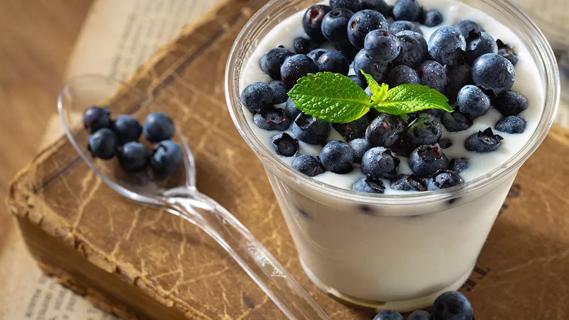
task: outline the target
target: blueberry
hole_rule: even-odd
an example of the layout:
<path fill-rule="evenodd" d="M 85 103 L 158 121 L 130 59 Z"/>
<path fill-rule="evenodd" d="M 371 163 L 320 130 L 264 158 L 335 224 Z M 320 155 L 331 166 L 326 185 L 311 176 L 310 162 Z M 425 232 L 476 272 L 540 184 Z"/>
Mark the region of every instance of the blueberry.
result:
<path fill-rule="evenodd" d="M 422 23 L 427 26 L 430 27 L 434 27 L 440 25 L 443 21 L 444 19 L 442 14 L 439 10 L 435 9 L 428 9 L 424 14 L 422 18 Z"/>
<path fill-rule="evenodd" d="M 443 129 L 441 122 L 435 117 L 431 115 L 425 113 L 421 113 L 418 117 L 409 124 L 405 133 L 404 137 L 407 144 L 413 148 L 415 148 L 421 145 L 427 145 L 434 144 L 438 142 L 442 135 Z"/>
<path fill-rule="evenodd" d="M 183 154 L 180 146 L 176 143 L 170 140 L 164 140 L 159 143 L 155 146 L 154 151 L 150 159 L 150 166 L 157 174 L 165 176 L 170 175 L 176 172 L 183 162 Z"/>
<path fill-rule="evenodd" d="M 353 150 L 348 143 L 341 141 L 334 140 L 329 142 L 322 148 L 320 152 L 320 156 L 321 162 L 325 169 L 332 172 L 336 173 L 341 174 L 349 173 L 353 168 L 354 158 L 354 154 Z"/>
<path fill-rule="evenodd" d="M 293 44 L 294 52 L 298 54 L 306 54 L 312 50 L 315 44 L 309 39 L 307 39 L 303 37 L 298 37 L 293 40 Z M 279 76 L 280 74 L 280 67 L 279 69 Z"/>
<path fill-rule="evenodd" d="M 449 169 L 453 171 L 458 173 L 463 172 L 463 171 L 468 169 L 470 165 L 469 160 L 466 158 L 454 158 L 456 159 L 452 159 L 449 165 Z"/>
<path fill-rule="evenodd" d="M 448 170 L 444 170 L 436 173 L 432 178 L 428 180 L 427 186 L 429 191 L 434 191 L 438 190 L 452 187 L 463 184 L 464 182 L 463 178 L 457 173 L 453 171 Z M 441 318 L 444 319 L 450 319 L 448 318 Z"/>
<path fill-rule="evenodd" d="M 444 92 L 448 82 L 446 72 L 446 68 L 438 62 L 431 60 L 424 60 L 417 68 L 417 73 L 421 80 L 422 84 L 430 87 L 439 91 L 440 92 Z"/>
<path fill-rule="evenodd" d="M 330 123 L 320 120 L 318 120 L 313 117 L 304 114 L 300 114 L 294 121 L 292 127 L 292 133 L 300 140 L 309 144 L 317 145 L 325 143 L 328 137 L 331 127 Z"/>
<path fill-rule="evenodd" d="M 366 9 L 357 12 L 351 17 L 348 23 L 348 37 L 350 42 L 353 46 L 361 49 L 364 45 L 364 41 L 366 36 L 370 31 L 378 29 L 388 29 L 388 23 L 384 16 L 380 13 L 373 10 Z"/>
<path fill-rule="evenodd" d="M 366 129 L 369 125 L 369 121 L 366 117 L 362 117 L 350 123 L 338 123 L 333 125 L 334 129 L 344 137 L 346 141 L 350 141 L 354 139 L 361 138 L 365 136 Z"/>
<path fill-rule="evenodd" d="M 475 84 L 486 90 L 491 90 L 496 94 L 506 91 L 511 89 L 515 79 L 515 69 L 512 63 L 505 58 L 497 54 L 489 53 L 481 56 L 475 61 L 472 70 L 472 78 Z"/>
<path fill-rule="evenodd" d="M 423 34 L 421 28 L 415 23 L 410 21 L 404 20 L 399 20 L 391 23 L 388 29 L 391 33 L 396 34 L 402 31 L 412 31 L 418 33 L 422 35 Z"/>
<path fill-rule="evenodd" d="M 296 155 L 293 159 L 291 164 L 292 168 L 310 177 L 313 177 L 320 174 L 325 172 L 325 171 L 319 159 L 316 157 L 308 155 Z"/>
<path fill-rule="evenodd" d="M 352 62 L 356 55 L 359 51 L 360 50 L 354 47 L 349 43 L 337 43 L 335 44 L 334 45 L 335 49 L 339 51 L 347 58 Z"/>
<path fill-rule="evenodd" d="M 392 311 L 385 310 L 381 311 L 374 316 L 372 320 L 404 320 L 403 316 L 398 312 Z M 402 0 L 398 0 L 400 1 Z"/>
<path fill-rule="evenodd" d="M 439 145 L 442 149 L 446 149 L 450 148 L 453 144 L 452 140 L 449 138 L 441 138 L 439 141 Z"/>
<path fill-rule="evenodd" d="M 284 106 L 285 115 L 290 119 L 296 119 L 299 114 L 301 113 L 300 110 L 297 109 L 295 103 L 289 98 L 286 103 L 285 108 Z"/>
<path fill-rule="evenodd" d="M 326 52 L 327 52 L 327 49 L 319 48 L 317 48 L 312 50 L 306 55 L 315 62 L 317 61 L 320 56 Z"/>
<path fill-rule="evenodd" d="M 256 82 L 249 85 L 242 91 L 240 99 L 241 103 L 252 113 L 258 112 L 266 105 L 272 104 L 274 100 L 272 88 L 268 84 L 261 82 Z"/>
<path fill-rule="evenodd" d="M 287 101 L 288 97 L 287 93 L 288 91 L 286 85 L 281 81 L 270 81 L 269 85 L 272 91 L 273 101 L 272 99 L 272 104 L 279 104 L 284 103 Z"/>
<path fill-rule="evenodd" d="M 396 20 L 400 20 L 417 21 L 419 17 L 422 10 L 419 4 L 414 0 L 398 0 L 395 4 L 393 8 L 393 15 Z"/>
<path fill-rule="evenodd" d="M 446 292 L 439 296 L 433 303 L 432 318 L 434 320 L 470 320 L 474 319 L 472 306 L 466 297 L 459 292 L 453 291 Z"/>
<path fill-rule="evenodd" d="M 282 156 L 289 157 L 295 155 L 299 148 L 298 140 L 293 137 L 287 133 L 281 133 L 276 135 L 272 139 L 272 144 L 276 153 Z"/>
<path fill-rule="evenodd" d="M 468 62 L 472 63 L 479 57 L 484 54 L 489 53 L 498 53 L 498 48 L 496 42 L 493 37 L 489 34 L 485 32 L 471 32 L 466 38 L 466 57 Z"/>
<path fill-rule="evenodd" d="M 354 158 L 354 162 L 356 163 L 360 163 L 362 158 L 366 151 L 370 149 L 371 147 L 367 141 L 368 140 L 361 138 L 356 139 L 352 140 L 348 143 L 353 150 Z"/>
<path fill-rule="evenodd" d="M 411 31 L 402 31 L 396 34 L 396 36 L 399 40 L 402 48 L 400 54 L 394 61 L 395 64 L 403 64 L 411 67 L 415 67 L 424 60 L 427 55 L 427 44 L 423 36 L 419 33 Z"/>
<path fill-rule="evenodd" d="M 380 180 L 376 180 L 378 181 L 368 178 L 362 178 L 358 180 L 352 185 L 352 191 L 356 192 L 365 193 L 370 193 L 383 194 L 385 190 L 384 183 Z"/>
<path fill-rule="evenodd" d="M 397 155 L 405 157 L 409 157 L 410 154 L 413 150 L 413 148 L 408 145 L 404 140 L 402 137 L 401 139 L 397 141 L 394 145 L 390 146 L 390 149 Z"/>
<path fill-rule="evenodd" d="M 378 11 L 383 15 L 386 17 L 391 17 L 393 13 L 393 7 L 388 4 L 385 0 L 360 0 L 361 8 L 362 9 L 369 9 L 373 10 Z"/>
<path fill-rule="evenodd" d="M 455 103 L 459 90 L 466 85 L 472 83 L 471 71 L 471 67 L 466 64 L 461 64 L 454 66 L 447 66 L 447 86 L 445 91 L 450 103 Z"/>
<path fill-rule="evenodd" d="M 476 22 L 469 20 L 463 20 L 454 25 L 466 39 L 471 32 L 478 33 L 485 31 Z"/>
<path fill-rule="evenodd" d="M 303 21 L 302 22 L 304 30 L 309 37 L 313 40 L 318 41 L 324 40 L 324 37 L 321 31 L 322 22 L 326 14 L 331 11 L 331 7 L 324 5 L 313 5 L 307 9 L 303 17 Z"/>
<path fill-rule="evenodd" d="M 143 127 L 143 133 L 145 138 L 149 141 L 154 143 L 170 139 L 174 136 L 175 132 L 175 128 L 172 121 L 165 113 L 161 112 L 155 112 L 149 114 L 146 118 Z"/>
<path fill-rule="evenodd" d="M 142 127 L 138 121 L 134 117 L 127 115 L 121 115 L 117 117 L 112 126 L 113 130 L 117 136 L 121 144 L 125 144 L 125 143 L 138 140 L 142 132 Z"/>
<path fill-rule="evenodd" d="M 390 62 L 396 58 L 400 54 L 401 50 L 401 45 L 399 42 L 398 38 L 393 35 L 393 34 L 386 30 L 372 30 L 366 35 L 364 43 L 364 48 L 366 49 L 369 56 L 376 61 L 383 62 Z"/>
<path fill-rule="evenodd" d="M 472 85 L 465 85 L 459 92 L 457 97 L 456 106 L 457 110 L 471 119 L 474 119 L 486 113 L 491 107 L 491 103 L 489 98 L 481 89 L 476 86 Z"/>
<path fill-rule="evenodd" d="M 146 147 L 141 143 L 132 141 L 126 143 L 120 149 L 118 153 L 118 157 L 119 163 L 122 169 L 127 172 L 137 172 L 143 170 L 147 165 L 150 153 Z"/>
<path fill-rule="evenodd" d="M 509 60 L 514 66 L 518 63 L 519 59 L 517 54 L 513 48 L 499 39 L 496 41 L 498 49 L 498 54 Z"/>
<path fill-rule="evenodd" d="M 361 161 L 361 171 L 368 177 L 376 181 L 383 178 L 388 179 L 394 178 L 397 174 L 397 169 L 399 165 L 400 161 L 390 150 L 383 147 L 374 147 L 365 152 Z"/>
<path fill-rule="evenodd" d="M 485 153 L 495 151 L 499 148 L 503 139 L 501 136 L 494 134 L 490 127 L 485 130 L 473 134 L 467 138 L 464 145 L 467 150 L 476 152 L 481 153 Z"/>
<path fill-rule="evenodd" d="M 313 74 L 318 72 L 318 67 L 313 60 L 306 55 L 296 54 L 285 59 L 285 60 L 281 67 L 281 76 L 282 80 L 289 89 L 293 87 L 296 83 L 298 79 L 309 74 Z"/>
<path fill-rule="evenodd" d="M 281 79 L 280 69 L 282 65 L 286 58 L 293 55 L 294 53 L 282 47 L 278 47 L 271 50 L 261 57 L 260 61 L 260 65 L 261 69 L 273 79 L 277 80 Z"/>
<path fill-rule="evenodd" d="M 500 120 L 496 123 L 495 128 L 497 131 L 509 133 L 513 134 L 522 133 L 525 131 L 526 125 L 526 120 L 518 116 L 506 116 Z"/>
<path fill-rule="evenodd" d="M 528 99 L 517 91 L 509 90 L 502 93 L 495 98 L 492 102 L 493 106 L 501 113 L 505 116 L 512 115 L 517 115 L 519 114 L 528 108 Z"/>
<path fill-rule="evenodd" d="M 407 320 L 431 320 L 431 315 L 429 312 L 422 310 L 417 310 L 408 315 Z"/>
<path fill-rule="evenodd" d="M 350 63 L 346 57 L 340 52 L 336 50 L 329 50 L 324 53 L 316 60 L 316 64 L 319 70 L 319 71 L 323 72 L 327 71 L 328 72 L 337 73 L 347 75 L 349 70 Z"/>
<path fill-rule="evenodd" d="M 367 88 L 367 83 L 363 79 L 356 75 L 353 75 L 349 76 L 352 81 L 353 82 L 361 88 L 363 89 Z"/>
<path fill-rule="evenodd" d="M 432 58 L 444 65 L 456 65 L 461 63 L 464 57 L 464 52 L 466 49 L 466 41 L 464 36 L 463 36 L 458 28 L 450 26 L 444 26 L 437 29 L 431 36 L 428 43 L 428 51 Z"/>
<path fill-rule="evenodd" d="M 379 146 L 388 147 L 394 144 L 399 140 L 402 135 L 404 130 L 404 126 L 403 122 L 399 117 L 386 114 L 381 114 L 373 120 L 367 129 L 365 135 L 367 140 L 371 146 Z"/>
<path fill-rule="evenodd" d="M 446 170 L 449 165 L 449 161 L 439 145 L 422 145 L 411 152 L 409 159 L 409 165 L 414 174 L 420 177 L 428 177 L 440 170 Z"/>
<path fill-rule="evenodd" d="M 471 127 L 473 123 L 467 116 L 459 112 L 455 111 L 451 113 L 446 112 L 441 116 L 441 121 L 445 128 L 450 132 L 457 132 L 465 130 Z"/>
<path fill-rule="evenodd" d="M 338 9 L 340 8 L 347 9 L 353 12 L 359 11 L 361 9 L 361 5 L 359 0 L 330 0 L 330 5 L 332 9 Z"/>
<path fill-rule="evenodd" d="M 400 65 L 391 69 L 387 77 L 387 82 L 391 88 L 405 83 L 420 83 L 420 78 L 415 69 L 405 65 Z"/>
<path fill-rule="evenodd" d="M 83 127 L 91 133 L 97 132 L 96 131 L 103 128 L 107 128 L 111 127 L 110 113 L 107 108 L 103 108 L 95 106 L 91 106 L 84 111 L 83 118 Z"/>
<path fill-rule="evenodd" d="M 349 43 L 348 34 L 347 36 L 348 23 L 353 14 L 353 12 L 348 9 L 342 8 L 338 8 L 331 11 L 327 13 L 322 22 L 322 33 L 325 38 L 331 42 L 336 43 Z"/>
<path fill-rule="evenodd" d="M 94 133 L 89 136 L 88 141 L 88 149 L 94 158 L 95 157 L 107 160 L 112 158 L 115 156 L 118 145 L 118 139 L 115 133 L 111 129 L 107 128 L 101 128 Z"/>
<path fill-rule="evenodd" d="M 378 62 L 372 59 L 368 54 L 366 50 L 364 49 L 359 51 L 354 60 L 353 66 L 354 70 L 359 77 L 363 79 L 365 78 L 361 72 L 362 70 L 367 73 L 371 75 L 377 82 L 381 83 L 384 77 L 388 67 L 387 63 Z"/>
<path fill-rule="evenodd" d="M 286 115 L 284 110 L 272 107 L 265 107 L 258 113 L 253 116 L 253 121 L 256 126 L 262 129 L 270 131 L 283 131 L 288 129 L 290 125 L 290 119 Z"/>
<path fill-rule="evenodd" d="M 400 175 L 392 181 L 390 186 L 393 190 L 406 191 L 425 191 L 427 190 L 426 186 L 423 181 L 419 178 L 413 175 Z"/>

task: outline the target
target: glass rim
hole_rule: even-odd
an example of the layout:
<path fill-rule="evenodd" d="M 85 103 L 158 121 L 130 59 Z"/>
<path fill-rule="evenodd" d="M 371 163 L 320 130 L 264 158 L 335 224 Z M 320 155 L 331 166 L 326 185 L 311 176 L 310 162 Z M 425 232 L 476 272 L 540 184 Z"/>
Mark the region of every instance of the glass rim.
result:
<path fill-rule="evenodd" d="M 231 118 L 236 128 L 249 147 L 253 150 L 266 168 L 270 164 L 277 173 L 279 177 L 297 184 L 302 184 L 320 192 L 325 192 L 330 196 L 345 200 L 366 204 L 374 205 L 422 203 L 450 200 L 471 192 L 479 190 L 508 176 L 508 174 L 518 169 L 536 150 L 546 137 L 553 123 L 559 105 L 560 95 L 560 87 L 559 72 L 554 53 L 544 34 L 526 14 L 509 0 L 476 0 L 495 7 L 503 13 L 518 21 L 526 30 L 531 37 L 530 41 L 523 41 L 527 47 L 533 46 L 536 54 L 531 55 L 537 64 L 545 85 L 543 110 L 535 131 L 523 147 L 500 166 L 488 173 L 466 182 L 462 185 L 436 191 L 414 192 L 399 194 L 366 194 L 357 192 L 325 183 L 299 173 L 276 156 L 272 150 L 255 135 L 247 120 L 239 99 L 240 68 L 234 67 L 244 52 L 245 43 L 251 39 L 257 29 L 266 24 L 272 10 L 277 6 L 282 7 L 282 0 L 271 0 L 256 12 L 243 27 L 232 45 L 226 65 L 224 85 L 226 101 Z M 290 3 L 292 5 L 306 0 L 297 0 Z"/>

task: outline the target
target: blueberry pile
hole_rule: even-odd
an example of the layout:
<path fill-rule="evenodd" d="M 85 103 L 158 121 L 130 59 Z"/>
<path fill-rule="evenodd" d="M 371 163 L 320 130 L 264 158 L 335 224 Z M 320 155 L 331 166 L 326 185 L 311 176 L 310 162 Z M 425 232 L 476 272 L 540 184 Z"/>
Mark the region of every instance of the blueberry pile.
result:
<path fill-rule="evenodd" d="M 487 154 L 499 149 L 504 138 L 493 131 L 513 134 L 525 132 L 526 121 L 518 115 L 528 107 L 528 100 L 521 94 L 512 90 L 515 79 L 515 66 L 519 59 L 513 48 L 493 37 L 474 21 L 464 20 L 454 25 L 440 26 L 444 21 L 442 13 L 435 9 L 425 9 L 415 0 L 398 0 L 392 7 L 383 0 L 331 0 L 329 5 L 319 4 L 308 7 L 301 22 L 306 35 L 294 39 L 292 48 L 279 46 L 264 54 L 260 60 L 260 68 L 273 79 L 268 83 L 254 82 L 242 91 L 241 102 L 253 115 L 254 124 L 264 130 L 281 132 L 272 138 L 272 145 L 279 156 L 293 157 L 291 166 L 300 172 L 312 177 L 327 171 L 339 174 L 346 174 L 359 167 L 365 178 L 354 182 L 352 189 L 359 192 L 383 193 L 387 182 L 392 189 L 406 191 L 431 191 L 463 184 L 460 173 L 469 167 L 469 159 L 448 159 L 443 150 L 455 143 L 462 143 L 467 151 Z M 367 115 L 351 123 L 329 123 L 300 112 L 287 94 L 300 78 L 309 74 L 326 71 L 349 76 L 355 84 L 365 89 L 368 84 L 360 71 L 370 74 L 378 83 L 386 83 L 391 87 L 407 83 L 417 83 L 431 87 L 446 95 L 455 110 L 451 113 L 432 110 L 401 116 L 381 114 L 372 109 Z M 493 127 L 473 134 L 463 141 L 454 141 L 444 135 L 469 129 L 477 119 L 488 112 L 493 107 L 504 116 Z M 299 142 L 323 146 L 318 157 L 299 153 Z M 400 174 L 399 169 L 400 161 L 407 161 L 412 171 L 411 175 Z M 429 39 L 424 38 L 420 25 L 437 28 Z M 345 141 L 328 141 L 332 128 L 341 134 Z"/>
<path fill-rule="evenodd" d="M 175 132 L 175 128 L 173 122 L 165 113 L 159 112 L 149 114 L 146 118 L 143 127 L 134 117 L 127 115 L 121 115 L 112 120 L 108 109 L 96 106 L 92 106 L 86 109 L 83 115 L 83 127 L 90 132 L 87 147 L 93 157 L 109 160 L 116 156 L 122 169 L 128 173 L 135 173 L 150 168 L 156 177 L 163 177 L 173 174 L 179 168 L 183 161 L 182 151 L 179 145 L 171 140 Z M 138 141 L 141 134 L 149 142 L 154 144 L 152 152 L 145 144 Z"/>
<path fill-rule="evenodd" d="M 417 310 L 412 312 L 407 316 L 406 320 L 470 320 L 474 319 L 472 306 L 466 297 L 459 292 L 454 291 L 450 291 L 442 294 L 435 300 L 432 306 L 432 313 L 422 310 Z M 404 317 L 398 312 L 384 310 L 380 312 L 373 317 L 373 320 L 404 320 Z"/>

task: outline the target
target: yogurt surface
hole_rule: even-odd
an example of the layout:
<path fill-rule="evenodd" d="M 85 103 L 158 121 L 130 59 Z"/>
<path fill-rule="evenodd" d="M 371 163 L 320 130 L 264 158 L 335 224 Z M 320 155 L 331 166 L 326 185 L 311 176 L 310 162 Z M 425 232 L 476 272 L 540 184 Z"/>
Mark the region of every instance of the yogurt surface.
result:
<path fill-rule="evenodd" d="M 514 48 L 520 60 L 515 67 L 516 77 L 513 89 L 525 95 L 529 102 L 528 108 L 519 115 L 527 121 L 526 130 L 520 134 L 511 134 L 495 131 L 494 126 L 503 116 L 493 107 L 484 115 L 474 120 L 474 124 L 466 130 L 458 132 L 448 132 L 444 129 L 443 137 L 451 140 L 452 146 L 443 150 L 449 160 L 464 157 L 470 160 L 470 167 L 460 173 L 466 182 L 487 174 L 500 167 L 523 148 L 535 131 L 543 110 L 544 98 L 544 89 L 539 85 L 541 78 L 534 60 L 520 38 L 507 27 L 482 11 L 455 0 L 424 0 L 420 3 L 427 9 L 439 9 L 445 18 L 441 25 L 431 28 L 420 25 L 427 42 L 434 30 L 444 25 L 452 25 L 466 19 L 475 21 L 495 38 L 500 40 Z M 262 56 L 271 49 L 280 45 L 292 49 L 294 38 L 301 36 L 307 37 L 302 27 L 303 10 L 284 20 L 272 30 L 258 43 L 255 50 L 245 64 L 240 81 L 240 91 L 253 82 L 268 82 L 272 79 L 261 70 L 259 63 Z M 490 153 L 478 153 L 469 151 L 464 148 L 464 142 L 468 136 L 490 127 L 504 139 L 499 149 Z M 347 174 L 338 174 L 328 171 L 313 178 L 340 188 L 350 189 L 353 183 L 364 176 L 356 163 L 353 170 Z M 271 148 L 271 138 L 279 132 L 260 129 L 253 123 L 252 114 L 244 108 L 250 126 L 260 140 L 266 143 Z M 318 155 L 322 147 L 318 145 L 311 145 L 300 141 L 299 154 Z M 399 156 L 401 162 L 398 169 L 398 174 L 412 174 L 405 157 Z M 406 193 L 410 191 L 399 191 L 391 189 L 389 181 L 385 180 L 386 194 Z M 345 140 L 336 130 L 332 130 L 327 140 Z M 290 167 L 293 157 L 283 157 L 273 154 Z M 352 69 L 349 74 L 355 74 Z"/>

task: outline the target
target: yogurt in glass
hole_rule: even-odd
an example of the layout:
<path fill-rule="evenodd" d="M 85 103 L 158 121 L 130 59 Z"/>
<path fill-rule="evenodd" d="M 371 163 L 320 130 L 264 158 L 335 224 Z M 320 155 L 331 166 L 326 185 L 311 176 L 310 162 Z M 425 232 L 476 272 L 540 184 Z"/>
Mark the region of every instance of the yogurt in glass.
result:
<path fill-rule="evenodd" d="M 513 89 L 524 94 L 529 99 L 529 108 L 521 114 L 528 122 L 523 134 L 512 135 L 501 133 L 505 139 L 499 151 L 487 154 L 472 153 L 464 149 L 463 142 L 468 135 L 494 125 L 502 116 L 494 109 L 477 119 L 472 127 L 459 133 L 443 133 L 455 143 L 444 153 L 450 158 L 469 157 L 471 168 L 461 173 L 465 181 L 464 185 L 434 192 L 405 192 L 387 189 L 384 195 L 368 195 L 350 191 L 351 184 L 363 175 L 357 167 L 351 173 L 342 175 L 328 172 L 309 179 L 290 167 L 291 157 L 279 157 L 272 149 L 271 139 L 276 133 L 257 128 L 253 123 L 251 113 L 239 104 L 239 93 L 250 83 L 271 80 L 260 69 L 259 60 L 264 53 L 279 45 L 291 48 L 293 39 L 304 34 L 301 21 L 305 9 L 317 1 L 295 0 L 285 4 L 279 1 L 271 1 L 251 19 L 236 41 L 229 58 L 226 74 L 226 97 L 232 117 L 240 133 L 262 161 L 296 246 L 305 272 L 319 288 L 346 301 L 371 307 L 405 311 L 427 306 L 442 292 L 459 288 L 469 276 L 487 236 L 521 165 L 543 140 L 550 126 L 557 107 L 559 96 L 558 76 L 553 54 L 546 40 L 526 16 L 506 1 L 479 0 L 466 3 L 454 0 L 424 0 L 420 3 L 427 9 L 436 8 L 444 14 L 444 24 L 452 24 L 465 19 L 474 20 L 493 35 L 516 49 L 519 59 L 516 69 L 516 81 Z M 300 142 L 300 151 L 304 154 L 317 155 L 322 147 Z M 410 173 L 406 159 L 402 158 L 399 173 Z M 344 140 L 333 129 L 328 140 Z M 436 28 L 421 27 L 426 39 Z"/>

